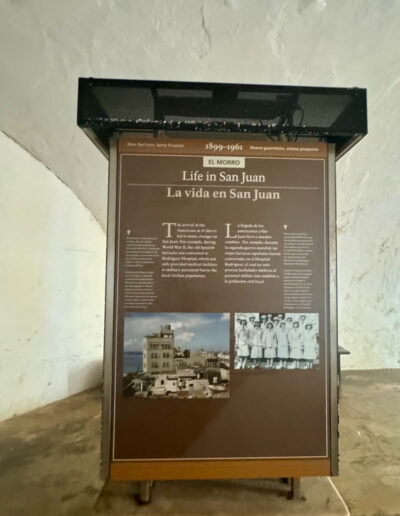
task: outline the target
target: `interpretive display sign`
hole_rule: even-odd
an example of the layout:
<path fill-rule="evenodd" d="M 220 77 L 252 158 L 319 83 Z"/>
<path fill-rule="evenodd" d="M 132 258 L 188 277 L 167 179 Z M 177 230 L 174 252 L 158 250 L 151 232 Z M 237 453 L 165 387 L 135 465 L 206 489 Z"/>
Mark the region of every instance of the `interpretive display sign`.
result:
<path fill-rule="evenodd" d="M 251 459 L 328 458 L 330 454 L 329 314 L 328 145 L 324 143 L 308 143 L 213 139 L 208 137 L 179 139 L 163 137 L 135 136 L 127 133 L 119 137 L 116 158 L 114 336 L 112 461 L 231 459 Z"/>
<path fill-rule="evenodd" d="M 336 248 L 336 203 L 335 162 L 367 134 L 366 89 L 167 81 L 79 78 L 77 124 L 109 160 L 102 424 L 102 477 L 141 482 L 141 501 L 149 501 L 150 481 L 168 479 L 291 478 L 291 496 L 295 494 L 296 477 L 338 474 L 338 374 Z"/>

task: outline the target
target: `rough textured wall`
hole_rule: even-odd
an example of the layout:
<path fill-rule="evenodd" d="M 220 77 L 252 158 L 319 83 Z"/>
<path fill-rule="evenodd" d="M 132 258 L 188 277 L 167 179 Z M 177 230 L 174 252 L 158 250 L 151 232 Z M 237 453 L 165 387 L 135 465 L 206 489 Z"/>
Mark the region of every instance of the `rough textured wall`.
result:
<path fill-rule="evenodd" d="M 14 142 L 0 132 L 0 283 L 1 287 L 0 308 L 0 393 L 0 420 L 4 419 L 84 390 L 101 383 L 105 258 L 105 236 L 98 223 L 71 191 L 48 170 Z"/>
<path fill-rule="evenodd" d="M 104 227 L 106 208 L 106 161 L 75 125 L 77 76 L 241 82 L 300 85 L 355 86 L 368 87 L 370 135 L 338 163 L 339 289 L 340 342 L 353 351 L 342 364 L 351 368 L 396 367 L 400 365 L 397 339 L 399 328 L 399 261 L 398 257 L 400 212 L 398 175 L 400 124 L 400 44 L 400 1 L 393 0 L 86 0 L 20 2 L 13 0 L 0 0 L 0 59 L 2 80 L 0 86 L 0 123 L 3 130 L 19 141 L 61 178 L 89 208 Z"/>

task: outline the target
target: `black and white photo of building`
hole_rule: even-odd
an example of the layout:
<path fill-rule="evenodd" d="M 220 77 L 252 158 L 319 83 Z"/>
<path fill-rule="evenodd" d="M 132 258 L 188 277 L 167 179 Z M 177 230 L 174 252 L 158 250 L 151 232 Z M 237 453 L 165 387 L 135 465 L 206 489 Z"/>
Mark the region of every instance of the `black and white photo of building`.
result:
<path fill-rule="evenodd" d="M 288 313 L 284 314 L 258 313 L 235 313 L 235 369 L 309 369 L 319 366 L 319 315 L 315 313 Z"/>

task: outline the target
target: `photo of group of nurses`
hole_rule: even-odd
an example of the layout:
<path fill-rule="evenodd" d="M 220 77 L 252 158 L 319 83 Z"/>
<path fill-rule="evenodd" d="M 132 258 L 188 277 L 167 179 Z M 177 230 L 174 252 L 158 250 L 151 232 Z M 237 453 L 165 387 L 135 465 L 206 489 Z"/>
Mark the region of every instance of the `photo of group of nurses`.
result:
<path fill-rule="evenodd" d="M 269 369 L 311 369 L 319 364 L 319 318 L 317 313 L 308 314 L 295 313 L 279 314 L 257 313 L 235 313 L 235 369 L 252 369 L 256 368 Z"/>

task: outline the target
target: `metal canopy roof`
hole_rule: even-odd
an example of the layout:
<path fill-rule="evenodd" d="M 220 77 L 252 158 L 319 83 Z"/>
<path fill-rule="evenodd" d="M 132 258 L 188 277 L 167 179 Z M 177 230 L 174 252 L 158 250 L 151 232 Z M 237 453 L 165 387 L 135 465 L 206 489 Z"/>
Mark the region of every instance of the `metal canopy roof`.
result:
<path fill-rule="evenodd" d="M 336 159 L 340 157 L 367 133 L 366 89 L 282 86 L 131 80 L 80 78 L 78 96 L 78 124 L 101 150 L 108 156 L 109 148 L 109 138 L 117 131 L 153 131 L 162 130 L 166 132 L 189 131 L 260 135 L 278 141 L 284 138 L 295 141 L 300 138 L 315 138 L 336 144 Z"/>

